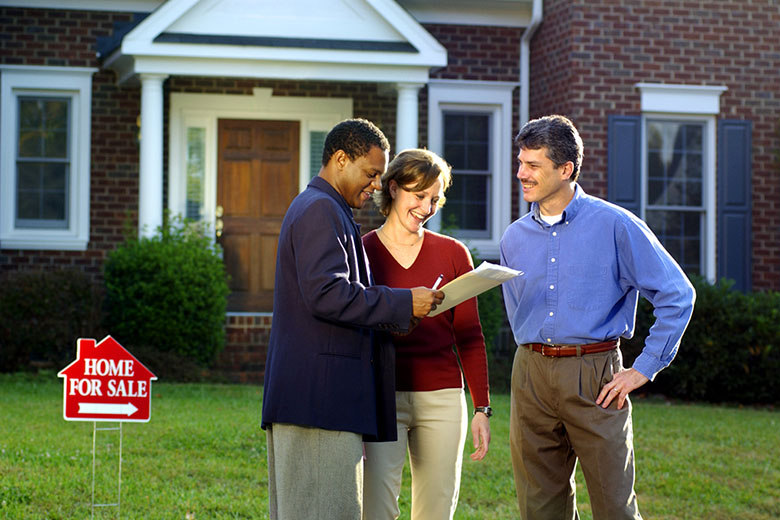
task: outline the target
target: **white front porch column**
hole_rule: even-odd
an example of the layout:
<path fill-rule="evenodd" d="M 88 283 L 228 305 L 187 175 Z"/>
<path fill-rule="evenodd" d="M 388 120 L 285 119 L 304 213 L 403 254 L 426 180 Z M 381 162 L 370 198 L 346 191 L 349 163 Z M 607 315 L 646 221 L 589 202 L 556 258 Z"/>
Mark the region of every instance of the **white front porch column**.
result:
<path fill-rule="evenodd" d="M 141 74 L 141 122 L 139 188 L 139 204 L 138 215 L 139 237 L 151 237 L 162 224 L 163 208 L 163 82 L 169 75 L 162 74 Z"/>
<path fill-rule="evenodd" d="M 419 90 L 424 85 L 420 83 L 399 83 L 395 85 L 398 93 L 397 98 L 396 143 L 396 148 L 395 153 L 408 148 L 418 148 L 418 120 Z"/>

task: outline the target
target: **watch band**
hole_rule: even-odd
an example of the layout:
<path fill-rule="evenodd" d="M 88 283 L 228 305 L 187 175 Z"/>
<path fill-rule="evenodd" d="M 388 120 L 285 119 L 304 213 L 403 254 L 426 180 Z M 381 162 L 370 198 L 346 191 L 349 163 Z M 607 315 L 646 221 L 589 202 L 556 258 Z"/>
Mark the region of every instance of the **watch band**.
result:
<path fill-rule="evenodd" d="M 485 406 L 487 407 L 475 407 L 474 410 L 474 414 L 480 412 L 484 413 L 489 419 L 492 416 L 493 412 L 491 407 L 489 406 Z"/>

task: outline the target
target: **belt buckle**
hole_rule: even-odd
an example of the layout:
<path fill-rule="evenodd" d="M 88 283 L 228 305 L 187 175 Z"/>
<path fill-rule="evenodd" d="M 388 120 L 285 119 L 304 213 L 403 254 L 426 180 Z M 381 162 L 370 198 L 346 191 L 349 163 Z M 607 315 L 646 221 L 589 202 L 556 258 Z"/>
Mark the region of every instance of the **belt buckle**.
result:
<path fill-rule="evenodd" d="M 554 355 L 552 354 L 548 354 L 546 353 L 546 349 L 552 349 L 556 348 L 553 345 L 541 344 L 540 354 L 544 357 L 554 357 Z"/>

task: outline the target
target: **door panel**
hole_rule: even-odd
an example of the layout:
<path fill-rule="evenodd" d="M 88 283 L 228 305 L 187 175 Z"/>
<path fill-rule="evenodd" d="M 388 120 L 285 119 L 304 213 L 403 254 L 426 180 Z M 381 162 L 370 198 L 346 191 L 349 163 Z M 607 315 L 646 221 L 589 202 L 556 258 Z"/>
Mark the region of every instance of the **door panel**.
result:
<path fill-rule="evenodd" d="M 217 202 L 224 209 L 223 221 L 224 227 L 220 242 L 223 248 L 226 268 L 231 277 L 228 310 L 248 312 L 272 311 L 277 242 L 283 216 L 298 191 L 299 157 L 299 123 L 283 121 L 219 120 L 219 168 Z"/>

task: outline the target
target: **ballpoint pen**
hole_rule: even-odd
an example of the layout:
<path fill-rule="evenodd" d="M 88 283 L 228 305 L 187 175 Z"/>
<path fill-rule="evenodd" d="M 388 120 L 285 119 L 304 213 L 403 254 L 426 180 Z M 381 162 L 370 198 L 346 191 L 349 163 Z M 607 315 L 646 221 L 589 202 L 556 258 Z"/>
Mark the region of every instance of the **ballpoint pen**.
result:
<path fill-rule="evenodd" d="M 432 290 L 437 290 L 439 285 L 443 279 L 443 273 L 439 275 L 432 287 Z"/>

